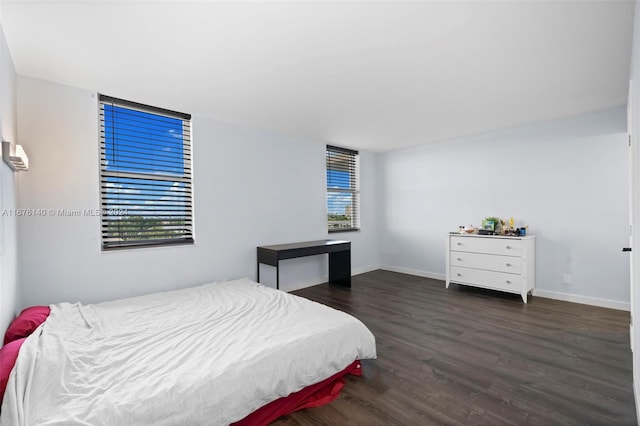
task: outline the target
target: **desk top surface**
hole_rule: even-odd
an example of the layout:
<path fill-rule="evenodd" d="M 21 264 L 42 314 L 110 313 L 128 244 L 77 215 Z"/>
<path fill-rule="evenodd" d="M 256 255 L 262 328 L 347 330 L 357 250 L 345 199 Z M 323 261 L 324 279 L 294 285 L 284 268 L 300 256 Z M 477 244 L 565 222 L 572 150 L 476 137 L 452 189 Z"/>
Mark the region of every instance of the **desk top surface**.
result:
<path fill-rule="evenodd" d="M 350 244 L 350 241 L 340 240 L 333 240 L 329 239 L 327 240 L 321 240 L 301 242 L 282 244 L 263 246 L 257 247 L 260 249 L 272 250 L 276 251 L 291 250 L 307 248 L 312 247 L 318 247 L 338 245 L 345 244 Z"/>

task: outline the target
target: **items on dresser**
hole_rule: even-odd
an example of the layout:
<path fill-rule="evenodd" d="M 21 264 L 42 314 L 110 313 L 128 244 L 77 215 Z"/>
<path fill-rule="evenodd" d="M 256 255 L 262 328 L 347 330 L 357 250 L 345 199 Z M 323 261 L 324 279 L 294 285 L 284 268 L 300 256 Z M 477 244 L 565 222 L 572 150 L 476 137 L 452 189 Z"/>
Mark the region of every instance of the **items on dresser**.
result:
<path fill-rule="evenodd" d="M 524 302 L 527 303 L 527 294 L 534 289 L 535 281 L 535 236 L 502 236 L 451 234 L 447 236 L 446 261 L 446 289 L 451 282 L 466 285 L 520 294 Z"/>

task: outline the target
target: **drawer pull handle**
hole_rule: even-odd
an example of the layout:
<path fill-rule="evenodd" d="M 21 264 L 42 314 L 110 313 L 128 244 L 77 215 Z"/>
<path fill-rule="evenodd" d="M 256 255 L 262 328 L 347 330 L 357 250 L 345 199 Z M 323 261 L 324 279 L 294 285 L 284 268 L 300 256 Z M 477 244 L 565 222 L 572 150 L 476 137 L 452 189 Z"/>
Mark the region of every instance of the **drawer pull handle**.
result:
<path fill-rule="evenodd" d="M 506 281 L 507 284 L 511 284 L 511 281 L 510 280 L 506 280 Z"/>
<path fill-rule="evenodd" d="M 506 248 L 507 249 L 511 249 L 511 246 L 507 245 Z"/>
<path fill-rule="evenodd" d="M 509 263 L 506 264 L 507 267 L 511 267 L 512 265 Z"/>
<path fill-rule="evenodd" d="M 462 246 L 462 243 L 461 242 L 457 242 L 457 243 L 458 246 Z"/>
<path fill-rule="evenodd" d="M 458 261 L 462 261 L 462 258 L 457 258 Z"/>
<path fill-rule="evenodd" d="M 456 275 L 460 277 L 462 275 L 460 273 L 456 273 L 458 274 Z"/>

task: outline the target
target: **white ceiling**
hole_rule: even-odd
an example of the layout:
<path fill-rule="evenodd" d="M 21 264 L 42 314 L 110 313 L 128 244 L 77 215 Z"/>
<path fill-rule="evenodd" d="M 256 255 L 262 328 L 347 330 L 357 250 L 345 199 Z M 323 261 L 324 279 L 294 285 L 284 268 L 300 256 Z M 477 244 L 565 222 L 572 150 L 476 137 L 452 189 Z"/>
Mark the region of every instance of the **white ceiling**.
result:
<path fill-rule="evenodd" d="M 18 74 L 40 78 L 170 109 L 353 148 L 378 152 L 491 131 L 625 104 L 628 86 L 634 1 L 451 1 L 399 2 L 394 1 L 288 2 L 44 1 L 3 1 L 0 6 L 2 23 Z"/>

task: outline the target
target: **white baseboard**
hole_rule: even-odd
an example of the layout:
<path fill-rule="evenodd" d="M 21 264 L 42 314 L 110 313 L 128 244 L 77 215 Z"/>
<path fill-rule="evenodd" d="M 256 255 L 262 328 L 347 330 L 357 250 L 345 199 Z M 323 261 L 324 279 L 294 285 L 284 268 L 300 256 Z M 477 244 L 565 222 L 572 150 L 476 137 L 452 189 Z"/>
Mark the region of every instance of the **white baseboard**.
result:
<path fill-rule="evenodd" d="M 626 311 L 630 311 L 630 303 L 619 301 L 572 294 L 540 289 L 534 289 L 533 294 L 534 296 L 595 306 L 608 308 Z M 381 265 L 379 266 L 368 266 L 352 270 L 352 276 L 361 274 L 379 269 L 439 280 L 445 281 L 445 274 L 419 270 L 417 269 L 392 266 L 388 265 Z M 328 276 L 323 276 L 317 279 L 307 282 L 300 283 L 294 288 L 288 288 L 287 291 L 292 291 L 321 284 L 328 281 Z"/>
<path fill-rule="evenodd" d="M 322 276 L 316 279 L 304 282 L 298 282 L 291 286 L 286 285 L 286 291 L 288 292 L 310 287 L 328 282 L 329 279 L 327 274 L 327 276 Z M 353 276 L 380 269 L 380 267 L 376 265 L 377 266 L 370 266 L 354 269 L 352 269 L 351 274 Z"/>
<path fill-rule="evenodd" d="M 377 266 L 369 266 L 361 268 L 356 269 L 352 269 L 351 274 L 353 276 L 365 273 L 374 271 L 382 268 L 379 267 L 381 266 L 375 265 Z"/>
<path fill-rule="evenodd" d="M 305 288 L 310 287 L 324 283 L 328 282 L 328 276 L 324 276 L 317 279 L 312 280 L 303 282 L 298 282 L 294 283 L 290 286 L 285 284 L 284 287 L 281 282 L 280 289 L 288 292 L 298 290 Z M 282 288 L 285 287 L 285 289 Z"/>
<path fill-rule="evenodd" d="M 626 302 L 578 295 L 539 289 L 534 289 L 533 294 L 537 297 L 541 297 L 589 305 L 615 309 L 626 311 L 630 311 L 630 303 Z"/>
<path fill-rule="evenodd" d="M 380 269 L 395 272 L 418 276 L 434 279 L 441 280 L 445 281 L 445 274 L 436 273 L 409 268 L 391 266 L 387 265 L 383 265 L 378 268 Z"/>
<path fill-rule="evenodd" d="M 608 308 L 626 311 L 630 311 L 630 303 L 626 302 L 578 295 L 539 289 L 534 289 L 533 293 L 535 296 L 583 304 Z M 446 279 L 445 274 L 436 273 L 409 268 L 400 267 L 385 265 L 381 265 L 379 269 L 395 272 L 435 279 L 444 281 Z"/>

